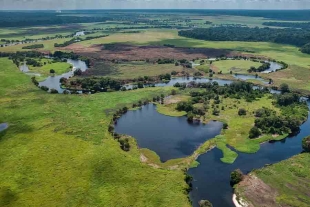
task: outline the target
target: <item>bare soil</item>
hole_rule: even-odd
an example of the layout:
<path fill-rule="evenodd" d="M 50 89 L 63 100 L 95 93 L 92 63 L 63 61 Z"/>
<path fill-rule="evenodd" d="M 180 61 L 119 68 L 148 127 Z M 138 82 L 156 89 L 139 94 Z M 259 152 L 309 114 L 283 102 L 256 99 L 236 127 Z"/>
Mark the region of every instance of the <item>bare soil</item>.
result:
<path fill-rule="evenodd" d="M 245 178 L 238 185 L 238 190 L 237 194 L 242 197 L 246 199 L 246 206 L 251 207 L 284 207 L 283 205 L 279 205 L 276 201 L 276 196 L 277 198 L 278 193 L 277 191 L 266 184 L 260 179 L 253 175 L 250 174 L 243 177 Z"/>
<path fill-rule="evenodd" d="M 191 48 L 175 47 L 175 48 L 160 46 L 140 46 L 120 44 L 115 44 L 107 46 L 101 45 L 94 45 L 87 47 L 77 44 L 73 44 L 61 49 L 70 50 L 81 55 L 98 59 L 107 60 L 145 60 L 147 59 L 152 60 L 156 60 L 160 58 L 165 58 L 181 60 L 179 59 L 185 59 L 189 60 L 199 58 L 217 57 L 222 55 L 229 56 L 235 54 L 230 51 L 221 49 L 203 48 Z"/>

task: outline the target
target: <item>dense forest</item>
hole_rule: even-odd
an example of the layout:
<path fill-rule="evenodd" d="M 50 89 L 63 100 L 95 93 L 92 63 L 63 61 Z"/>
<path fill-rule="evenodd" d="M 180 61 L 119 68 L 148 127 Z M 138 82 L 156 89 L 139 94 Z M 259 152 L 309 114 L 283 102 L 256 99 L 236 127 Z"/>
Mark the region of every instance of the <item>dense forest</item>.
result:
<path fill-rule="evenodd" d="M 51 12 L 0 12 L 0 27 L 23 27 L 28 26 L 51 25 L 61 24 L 80 23 L 104 22 L 108 20 L 110 20 L 110 18 L 101 16 L 72 16 L 58 15 L 57 13 Z"/>
<path fill-rule="evenodd" d="M 264 22 L 263 25 L 267 26 L 284 27 L 296 28 L 303 29 L 310 29 L 310 22 Z"/>
<path fill-rule="evenodd" d="M 204 29 L 200 29 L 186 30 L 179 31 L 179 35 L 191 38 L 214 41 L 238 41 L 261 42 L 271 42 L 283 44 L 288 44 L 296 46 L 301 47 L 305 45 L 310 42 L 310 35 L 307 30 L 295 29 L 274 29 L 266 27 L 267 28 L 262 28 L 254 27 L 256 28 L 244 27 L 228 27 L 220 26 L 218 27 L 213 27 Z M 308 50 L 302 50 L 305 52 Z"/>

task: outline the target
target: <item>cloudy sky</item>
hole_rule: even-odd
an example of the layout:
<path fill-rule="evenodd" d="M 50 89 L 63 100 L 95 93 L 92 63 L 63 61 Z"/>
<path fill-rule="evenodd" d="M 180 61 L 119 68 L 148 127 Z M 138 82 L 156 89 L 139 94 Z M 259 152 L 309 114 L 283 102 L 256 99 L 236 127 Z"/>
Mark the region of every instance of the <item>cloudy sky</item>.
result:
<path fill-rule="evenodd" d="M 4 10 L 21 9 L 51 9 L 55 10 L 76 9 L 172 9 L 241 9 L 310 9 L 310 0 L 0 0 L 0 9 Z"/>

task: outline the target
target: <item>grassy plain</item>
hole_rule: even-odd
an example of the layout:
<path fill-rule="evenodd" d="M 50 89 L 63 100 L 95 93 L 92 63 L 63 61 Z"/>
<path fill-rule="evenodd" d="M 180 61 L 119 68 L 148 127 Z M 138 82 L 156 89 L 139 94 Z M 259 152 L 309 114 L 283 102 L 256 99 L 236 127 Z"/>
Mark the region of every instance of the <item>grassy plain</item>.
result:
<path fill-rule="evenodd" d="M 219 61 L 216 61 L 211 64 L 213 64 L 212 66 L 216 71 L 217 72 L 222 71 L 222 73 L 227 74 L 231 73 L 229 72 L 231 71 L 234 73 L 249 73 L 246 71 L 252 67 L 252 66 L 256 68 L 262 65 L 261 64 L 261 63 L 251 61 L 241 60 L 223 60 Z"/>
<path fill-rule="evenodd" d="M 1 68 L 0 73 L 0 123 L 7 122 L 10 128 L 0 133 L 0 156 L 1 161 L 0 182 L 0 200 L 1 206 L 137 206 L 182 206 L 186 207 L 190 206 L 185 191 L 184 175 L 182 171 L 176 170 L 156 169 L 140 162 L 140 154 L 135 145 L 132 145 L 131 151 L 125 152 L 120 149 L 119 143 L 115 141 L 107 131 L 112 115 L 106 112 L 112 111 L 117 108 L 160 93 L 165 93 L 166 88 L 151 88 L 127 92 L 104 93 L 92 95 L 67 95 L 60 94 L 52 95 L 40 90 L 33 85 L 29 77 L 23 74 L 7 59 L 0 59 Z"/>
<path fill-rule="evenodd" d="M 271 206 L 281 207 L 279 206 L 304 207 L 309 206 L 310 199 L 309 195 L 310 181 L 310 170 L 309 166 L 310 160 L 310 153 L 303 153 L 275 164 L 259 169 L 255 170 L 250 173 L 250 180 L 242 181 L 236 188 L 236 193 L 249 203 L 249 202 L 255 206 L 260 206 L 267 203 Z M 267 189 L 266 195 L 254 194 L 258 191 L 262 191 L 262 185 Z"/>
<path fill-rule="evenodd" d="M 42 64 L 43 65 L 42 67 L 38 67 L 28 66 L 30 71 L 32 72 L 39 73 L 44 76 L 49 76 L 50 74 L 50 70 L 53 69 L 55 70 L 55 74 L 58 75 L 60 75 L 67 72 L 71 70 L 71 66 L 69 63 L 65 62 L 54 62 L 49 59 L 44 58 L 40 60 L 39 60 Z M 47 64 L 44 64 L 45 63 Z"/>
<path fill-rule="evenodd" d="M 114 65 L 115 67 L 115 71 L 112 71 L 110 75 L 108 74 L 107 76 L 123 79 L 131 78 L 135 78 L 147 76 L 157 76 L 161 74 L 171 73 L 172 71 L 181 72 L 182 70 L 182 66 L 176 66 L 173 64 L 156 64 L 141 62 L 128 62 L 130 63 L 118 64 Z"/>

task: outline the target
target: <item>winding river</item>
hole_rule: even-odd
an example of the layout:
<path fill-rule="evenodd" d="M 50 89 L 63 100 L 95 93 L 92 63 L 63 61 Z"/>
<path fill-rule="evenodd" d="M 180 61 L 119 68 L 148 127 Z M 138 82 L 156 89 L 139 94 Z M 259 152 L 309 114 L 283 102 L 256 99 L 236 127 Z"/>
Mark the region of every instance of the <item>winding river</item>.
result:
<path fill-rule="evenodd" d="M 156 105 L 149 104 L 136 111 L 129 111 L 120 118 L 115 127 L 116 133 L 131 135 L 137 139 L 139 147 L 151 149 L 158 154 L 162 162 L 172 159 L 184 157 L 191 155 L 200 144 L 220 134 L 222 127 L 222 122 L 213 121 L 207 124 L 195 123 L 188 123 L 186 117 L 171 117 L 160 114 L 156 111 Z M 235 169 L 240 168 L 245 174 L 256 168 L 260 168 L 267 164 L 272 164 L 288 158 L 301 152 L 301 139 L 310 134 L 310 118 L 301 126 L 301 130 L 298 135 L 287 138 L 281 141 L 264 143 L 256 154 L 247 154 L 238 152 L 239 156 L 233 164 L 226 164 L 221 162 L 222 152 L 216 148 L 207 153 L 200 156 L 197 161 L 201 164 L 198 167 L 189 169 L 188 173 L 193 176 L 193 190 L 189 193 L 194 207 L 198 207 L 198 201 L 205 199 L 212 201 L 214 207 L 233 207 L 232 197 L 233 191 L 229 183 L 230 179 L 230 172 Z M 55 76 L 49 76 L 46 80 L 39 83 L 40 86 L 45 86 L 56 89 L 60 94 L 65 90 L 60 87 L 59 79 L 63 77 L 68 78 L 73 76 L 73 71 L 79 67 L 82 71 L 88 70 L 84 61 L 67 59 L 68 63 L 73 64 L 73 70 L 61 75 Z M 197 79 L 191 78 L 177 78 L 173 79 L 167 83 L 158 83 L 154 86 L 164 87 L 165 86 L 172 86 L 176 83 L 188 83 L 192 81 L 204 83 L 217 81 L 220 85 L 229 84 L 234 81 L 215 79 L 211 80 L 205 78 Z M 39 75 L 41 74 L 30 73 L 27 65 L 22 65 L 19 70 L 30 75 Z M 263 72 L 269 72 L 276 71 L 281 65 L 271 63 L 271 68 Z M 6 128 L 7 124 L 0 124 L 0 131 Z M 242 77 L 238 76 L 238 78 L 245 79 L 250 77 Z M 272 93 L 278 93 L 278 91 L 271 90 Z M 310 109 L 310 103 L 308 100 L 308 105 Z"/>
<path fill-rule="evenodd" d="M 83 72 L 87 70 L 88 68 L 85 62 L 80 60 L 67 59 L 67 63 L 71 64 L 73 66 L 72 70 L 68 72 L 61 75 L 49 76 L 48 78 L 41 82 L 39 82 L 39 86 L 45 86 L 49 88 L 50 89 L 55 89 L 60 93 L 62 93 L 64 90 L 61 86 L 60 82 L 59 82 L 62 77 L 67 78 L 71 77 L 74 75 L 74 71 L 77 69 L 81 69 Z M 40 74 L 36 73 L 28 72 L 30 71 L 27 65 L 24 62 L 24 64 L 20 66 L 20 70 L 26 74 L 34 76 L 41 76 Z"/>

